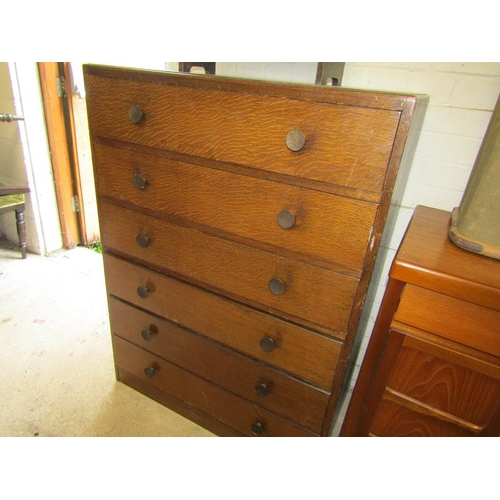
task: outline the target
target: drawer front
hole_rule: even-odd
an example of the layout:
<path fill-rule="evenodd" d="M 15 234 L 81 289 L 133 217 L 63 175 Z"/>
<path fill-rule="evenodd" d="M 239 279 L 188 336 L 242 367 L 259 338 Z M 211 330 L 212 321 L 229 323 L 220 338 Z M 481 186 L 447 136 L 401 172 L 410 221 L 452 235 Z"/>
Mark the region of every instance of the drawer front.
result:
<path fill-rule="evenodd" d="M 435 334 L 493 355 L 500 358 L 500 312 L 425 289 L 411 285 L 406 285 L 397 311 L 395 315 L 395 320 Z"/>
<path fill-rule="evenodd" d="M 433 417 L 419 413 L 388 400 L 383 399 L 378 409 L 370 430 L 370 434 L 379 437 L 467 437 L 474 436 L 475 434 L 451 423 L 440 420 Z"/>
<path fill-rule="evenodd" d="M 110 138 L 177 152 L 335 184 L 375 192 L 381 191 L 400 115 L 398 111 L 338 105 L 297 99 L 253 95 L 246 92 L 229 92 L 191 88 L 181 85 L 163 85 L 155 83 L 105 78 L 89 75 L 86 80 L 87 97 L 91 127 L 93 135 Z M 294 151 L 287 147 L 287 135 L 294 131 L 300 131 L 306 141 L 300 150 Z M 131 121 L 129 113 L 133 105 L 141 109 L 142 117 L 136 124 Z M 292 149 L 301 146 L 296 142 Z"/>
<path fill-rule="evenodd" d="M 300 322 L 338 332 L 346 332 L 358 280 L 347 276 L 204 233 L 194 229 L 178 225 L 106 203 L 101 203 L 101 234 L 104 247 L 138 258 L 153 266 L 182 277 L 193 283 L 205 285 L 216 291 L 248 301 L 261 308 L 293 319 L 298 318 Z M 142 238 L 143 247 L 138 244 L 137 238 Z"/>
<path fill-rule="evenodd" d="M 342 343 L 302 328 L 259 311 L 239 304 L 185 283 L 106 254 L 104 258 L 108 292 L 113 295 L 191 330 L 213 339 L 242 353 L 263 361 L 267 364 L 284 370 L 302 379 L 324 388 L 330 390 L 340 354 Z M 139 286 L 146 286 L 152 291 L 144 300 L 136 293 Z"/>
<path fill-rule="evenodd" d="M 497 412 L 500 400 L 500 381 L 467 368 L 450 362 L 446 352 L 442 350 L 442 358 L 404 345 L 398 356 L 388 387 L 404 395 L 423 403 L 428 408 L 443 412 L 463 421 L 466 428 L 468 423 L 472 424 L 471 428 L 479 427 L 483 428 L 488 425 L 493 415 Z"/>
<path fill-rule="evenodd" d="M 284 419 L 199 377 L 167 361 L 120 338 L 115 336 L 113 344 L 116 365 L 118 370 L 122 369 L 194 407 L 208 414 L 214 418 L 242 433 L 249 436 L 255 433 L 264 436 L 314 436 L 315 434 Z"/>
<path fill-rule="evenodd" d="M 310 257 L 351 269 L 360 270 L 363 264 L 377 208 L 375 204 L 254 178 L 210 168 L 197 166 L 108 146 L 95 144 L 94 158 L 99 194 L 134 204 L 170 217 L 178 217 L 266 245 L 271 245 L 279 252 L 285 250 L 306 258 Z M 283 229 L 278 223 L 278 214 L 291 218 L 292 227 Z M 145 189 L 139 189 L 134 186 L 134 175 L 141 175 L 146 181 Z"/>
<path fill-rule="evenodd" d="M 154 354 L 255 403 L 303 426 L 316 433 L 320 433 L 328 398 L 327 393 L 295 379 L 267 366 L 200 336 L 130 306 L 110 297 L 109 305 L 112 330 L 114 334 Z"/>

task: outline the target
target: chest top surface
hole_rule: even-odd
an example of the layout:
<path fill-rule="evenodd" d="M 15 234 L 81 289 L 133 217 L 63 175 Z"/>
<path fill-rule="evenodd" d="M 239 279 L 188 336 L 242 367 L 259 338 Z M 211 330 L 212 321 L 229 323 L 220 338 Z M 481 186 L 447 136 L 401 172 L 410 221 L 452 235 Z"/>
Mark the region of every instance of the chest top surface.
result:
<path fill-rule="evenodd" d="M 404 238 L 395 258 L 390 274 L 392 278 L 410 283 L 494 309 L 500 310 L 500 262 L 494 259 L 469 252 L 458 247 L 450 241 L 448 235 L 451 213 L 445 211 L 423 206 L 417 206 Z"/>

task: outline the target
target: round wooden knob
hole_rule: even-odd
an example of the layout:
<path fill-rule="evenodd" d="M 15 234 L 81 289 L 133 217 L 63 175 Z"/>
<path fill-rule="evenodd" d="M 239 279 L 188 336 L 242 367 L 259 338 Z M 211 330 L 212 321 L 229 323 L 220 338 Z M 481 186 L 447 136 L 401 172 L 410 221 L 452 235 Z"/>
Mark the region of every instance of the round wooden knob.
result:
<path fill-rule="evenodd" d="M 137 292 L 138 296 L 144 299 L 148 297 L 150 292 L 149 288 L 146 286 L 140 286 L 138 287 L 137 288 Z"/>
<path fill-rule="evenodd" d="M 295 217 L 293 213 L 287 210 L 283 210 L 278 214 L 277 218 L 277 222 L 279 226 L 283 229 L 289 229 L 293 227 L 295 223 Z"/>
<path fill-rule="evenodd" d="M 292 130 L 286 135 L 286 139 L 285 141 L 287 146 L 290 150 L 295 152 L 300 150 L 304 147 L 306 140 L 304 133 L 300 130 Z"/>
<path fill-rule="evenodd" d="M 133 183 L 135 188 L 139 190 L 143 190 L 147 187 L 148 182 L 147 178 L 142 175 L 136 172 L 133 176 Z"/>
<path fill-rule="evenodd" d="M 139 123 L 143 117 L 144 115 L 142 110 L 136 105 L 132 105 L 129 109 L 129 119 L 130 119 L 132 123 Z"/>
<path fill-rule="evenodd" d="M 144 373 L 145 373 L 147 377 L 151 378 L 155 375 L 156 371 L 155 367 L 153 366 L 151 366 L 144 369 Z"/>
<path fill-rule="evenodd" d="M 136 240 L 138 244 L 141 248 L 145 248 L 149 245 L 150 241 L 150 237 L 148 235 L 141 233 L 140 233 L 136 236 Z"/>
<path fill-rule="evenodd" d="M 275 341 L 270 337 L 265 337 L 261 339 L 259 344 L 262 349 L 266 352 L 271 352 L 275 350 L 276 346 Z"/>
<path fill-rule="evenodd" d="M 264 426 L 262 423 L 258 422 L 251 425 L 251 427 L 252 433 L 256 436 L 261 436 L 264 432 Z"/>
<path fill-rule="evenodd" d="M 279 279 L 275 278 L 274 278 L 269 281 L 268 286 L 269 289 L 272 294 L 277 295 L 283 294 L 285 290 L 285 285 L 283 281 Z"/>
<path fill-rule="evenodd" d="M 269 390 L 268 386 L 264 383 L 260 383 L 255 386 L 255 391 L 260 397 L 264 397 L 268 395 L 269 391 Z"/>
<path fill-rule="evenodd" d="M 145 328 L 141 330 L 141 337 L 145 340 L 151 340 L 151 339 L 156 332 L 150 328 Z"/>

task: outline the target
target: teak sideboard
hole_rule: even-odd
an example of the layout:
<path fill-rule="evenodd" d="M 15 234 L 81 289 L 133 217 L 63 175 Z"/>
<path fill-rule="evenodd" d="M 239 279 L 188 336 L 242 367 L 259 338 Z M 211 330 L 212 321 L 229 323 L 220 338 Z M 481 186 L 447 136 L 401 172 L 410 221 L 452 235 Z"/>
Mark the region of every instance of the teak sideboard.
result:
<path fill-rule="evenodd" d="M 329 435 L 392 194 L 417 100 L 415 96 L 359 91 L 312 85 L 301 85 L 86 65 L 84 72 L 115 364 L 117 379 L 221 436 L 325 436 Z"/>
<path fill-rule="evenodd" d="M 500 432 L 500 261 L 466 251 L 454 245 L 447 237 L 452 213 L 418 205 L 394 260 L 384 298 L 341 431 L 341 436 L 422 436 L 435 437 L 498 436 Z"/>

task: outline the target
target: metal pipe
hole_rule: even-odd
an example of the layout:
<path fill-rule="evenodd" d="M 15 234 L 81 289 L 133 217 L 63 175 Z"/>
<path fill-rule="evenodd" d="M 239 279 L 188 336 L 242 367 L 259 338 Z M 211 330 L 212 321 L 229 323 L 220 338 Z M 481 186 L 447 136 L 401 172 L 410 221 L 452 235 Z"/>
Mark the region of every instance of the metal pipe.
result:
<path fill-rule="evenodd" d="M 18 116 L 13 115 L 8 113 L 0 113 L 0 122 L 10 122 L 15 121 L 24 120 L 24 117 Z"/>

